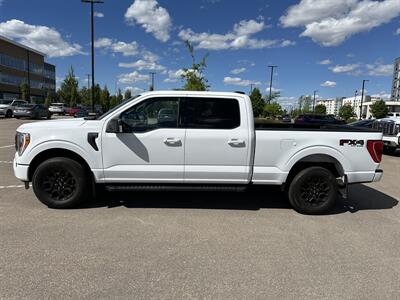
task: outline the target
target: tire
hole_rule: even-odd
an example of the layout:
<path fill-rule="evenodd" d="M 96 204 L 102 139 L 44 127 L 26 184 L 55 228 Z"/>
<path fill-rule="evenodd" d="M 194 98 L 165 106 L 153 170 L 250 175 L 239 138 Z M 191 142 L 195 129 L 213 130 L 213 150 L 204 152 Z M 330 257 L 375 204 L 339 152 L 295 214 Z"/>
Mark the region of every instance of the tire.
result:
<path fill-rule="evenodd" d="M 385 146 L 383 150 L 384 153 L 387 154 L 391 155 L 395 153 L 397 149 L 397 147 L 389 146 Z"/>
<path fill-rule="evenodd" d="M 6 114 L 5 115 L 6 118 L 12 118 L 13 114 L 11 110 L 7 110 Z"/>
<path fill-rule="evenodd" d="M 32 184 L 35 195 L 44 204 L 51 208 L 74 208 L 87 199 L 90 193 L 90 181 L 84 167 L 76 161 L 68 158 L 61 157 L 57 157 L 46 160 L 38 166 L 33 175 Z"/>
<path fill-rule="evenodd" d="M 335 176 L 327 169 L 320 167 L 309 167 L 298 173 L 293 179 L 289 186 L 288 195 L 289 201 L 293 208 L 299 213 L 312 215 L 323 214 L 329 212 L 335 204 L 338 194 L 338 185 Z"/>
<path fill-rule="evenodd" d="M 52 116 L 49 112 L 47 115 L 47 119 L 51 119 Z"/>

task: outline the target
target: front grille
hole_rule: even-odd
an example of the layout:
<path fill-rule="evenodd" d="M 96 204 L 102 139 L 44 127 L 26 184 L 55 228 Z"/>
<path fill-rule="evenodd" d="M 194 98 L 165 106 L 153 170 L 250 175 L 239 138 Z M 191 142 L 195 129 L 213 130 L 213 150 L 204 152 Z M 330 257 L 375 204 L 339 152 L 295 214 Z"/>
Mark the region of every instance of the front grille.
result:
<path fill-rule="evenodd" d="M 384 135 L 392 135 L 396 136 L 399 132 L 400 128 L 400 124 L 396 124 L 396 122 L 394 121 L 378 121 L 373 123 L 373 128 L 378 130 L 382 131 Z"/>

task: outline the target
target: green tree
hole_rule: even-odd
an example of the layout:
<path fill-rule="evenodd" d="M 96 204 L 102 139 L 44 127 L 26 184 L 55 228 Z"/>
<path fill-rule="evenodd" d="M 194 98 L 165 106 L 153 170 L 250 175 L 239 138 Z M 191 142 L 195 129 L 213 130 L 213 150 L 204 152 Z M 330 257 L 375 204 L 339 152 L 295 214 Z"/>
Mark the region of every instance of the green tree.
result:
<path fill-rule="evenodd" d="M 189 52 L 192 59 L 192 64 L 191 68 L 187 68 L 183 69 L 183 73 L 182 73 L 181 77 L 184 82 L 183 90 L 196 91 L 205 91 L 209 89 L 208 80 L 202 75 L 206 67 L 207 67 L 206 60 L 208 56 L 208 53 L 204 55 L 202 59 L 197 64 L 194 52 L 194 47 L 190 42 L 186 40 L 185 44 Z"/>
<path fill-rule="evenodd" d="M 29 87 L 27 83 L 25 82 L 23 82 L 20 86 L 21 99 L 29 102 L 30 101 L 29 96 Z"/>
<path fill-rule="evenodd" d="M 47 94 L 45 101 L 45 105 L 48 109 L 52 101 L 52 99 L 50 91 L 48 91 Z"/>
<path fill-rule="evenodd" d="M 271 99 L 268 98 L 270 98 L 269 93 L 263 97 L 265 101 L 265 102 L 269 103 L 267 102 L 272 102 L 276 99 L 280 97 L 281 97 L 281 95 L 280 91 L 275 91 L 277 92 L 272 92 L 271 97 Z"/>
<path fill-rule="evenodd" d="M 341 107 L 339 111 L 339 117 L 340 117 L 346 121 L 346 122 L 355 115 L 353 106 L 349 105 L 351 104 L 346 104 Z"/>
<path fill-rule="evenodd" d="M 101 92 L 100 101 L 100 102 L 104 111 L 108 111 L 110 108 L 110 94 L 108 90 L 106 84 Z"/>
<path fill-rule="evenodd" d="M 378 119 L 386 117 L 389 111 L 389 109 L 386 105 L 385 101 L 381 100 L 379 101 L 377 101 L 370 106 L 370 111 L 371 113 L 374 118 Z"/>
<path fill-rule="evenodd" d="M 114 95 L 110 97 L 110 108 L 112 108 L 116 106 L 117 104 L 118 106 L 118 102 L 117 97 L 118 96 Z"/>
<path fill-rule="evenodd" d="M 132 93 L 130 89 L 126 89 L 124 96 L 124 99 L 127 100 L 131 98 L 132 97 Z"/>
<path fill-rule="evenodd" d="M 81 102 L 82 103 L 86 105 L 90 105 L 90 101 L 91 97 L 90 94 L 90 90 L 85 87 L 82 87 L 79 91 L 79 98 Z"/>
<path fill-rule="evenodd" d="M 78 81 L 75 76 L 73 67 L 71 66 L 63 82 L 61 83 L 60 92 L 59 94 L 63 102 L 70 106 L 77 105 L 75 104 L 78 103 L 79 94 L 78 96 Z"/>
<path fill-rule="evenodd" d="M 252 103 L 254 116 L 257 117 L 261 115 L 263 113 L 265 104 L 264 99 L 263 101 L 262 96 L 260 91 L 258 88 L 254 88 L 251 93 L 250 96 L 251 101 Z"/>
<path fill-rule="evenodd" d="M 122 103 L 123 99 L 123 97 L 120 89 L 118 89 L 117 94 L 117 102 L 118 104 Z"/>
<path fill-rule="evenodd" d="M 315 113 L 317 114 L 321 114 L 325 115 L 327 110 L 325 105 L 321 104 L 319 104 L 315 106 Z"/>
<path fill-rule="evenodd" d="M 273 103 L 265 104 L 264 111 L 264 115 L 268 117 L 272 117 L 273 118 L 279 115 L 282 115 L 282 108 L 279 103 L 275 102 L 271 102 Z"/>
<path fill-rule="evenodd" d="M 300 97 L 298 101 L 299 107 L 301 111 L 301 112 L 306 113 L 311 112 L 312 106 L 312 101 L 311 96 L 304 96 L 304 95 Z"/>

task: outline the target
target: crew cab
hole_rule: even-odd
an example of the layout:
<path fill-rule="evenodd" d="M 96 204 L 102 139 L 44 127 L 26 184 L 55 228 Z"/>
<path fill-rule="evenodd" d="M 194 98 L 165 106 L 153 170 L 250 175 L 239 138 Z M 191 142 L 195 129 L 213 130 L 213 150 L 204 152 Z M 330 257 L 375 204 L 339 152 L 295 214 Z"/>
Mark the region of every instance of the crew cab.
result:
<path fill-rule="evenodd" d="M 158 91 L 145 93 L 121 104 L 98 118 L 53 120 L 21 125 L 16 132 L 16 152 L 13 166 L 16 177 L 25 182 L 27 188 L 31 182 L 37 198 L 51 208 L 66 208 L 76 206 L 101 188 L 110 191 L 134 191 L 143 189 L 226 190 L 233 191 L 245 189 L 257 185 L 279 185 L 287 194 L 291 205 L 300 213 L 315 214 L 327 212 L 334 204 L 339 192 L 348 184 L 379 181 L 384 173 L 379 169 L 383 145 L 381 132 L 369 129 L 338 125 L 255 124 L 250 97 L 239 93 L 169 91 Z"/>

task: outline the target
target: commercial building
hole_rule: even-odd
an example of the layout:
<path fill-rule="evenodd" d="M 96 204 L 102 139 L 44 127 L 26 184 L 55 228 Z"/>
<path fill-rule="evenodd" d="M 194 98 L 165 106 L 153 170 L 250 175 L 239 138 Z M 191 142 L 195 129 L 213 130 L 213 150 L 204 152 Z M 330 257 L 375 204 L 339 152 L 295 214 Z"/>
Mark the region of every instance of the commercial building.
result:
<path fill-rule="evenodd" d="M 357 95 L 359 96 L 347 97 L 349 98 L 343 98 L 342 105 L 351 105 L 354 109 L 354 111 L 357 117 L 361 116 L 360 115 L 361 103 L 361 95 Z M 364 117 L 367 113 L 367 109 L 364 103 L 371 102 L 371 96 L 364 95 L 363 104 L 363 115 Z"/>
<path fill-rule="evenodd" d="M 337 115 L 338 115 L 340 107 L 342 106 L 342 98 L 337 98 L 335 99 L 320 99 L 316 101 L 316 104 L 319 105 L 324 105 L 326 108 L 326 114 Z"/>
<path fill-rule="evenodd" d="M 45 98 L 48 92 L 53 96 L 55 96 L 56 83 L 55 66 L 44 62 L 45 54 L 4 37 L 0 36 L 0 99 L 8 99 L 21 98 L 21 85 L 26 83 L 28 87 L 30 100 L 41 99 Z"/>
<path fill-rule="evenodd" d="M 392 86 L 391 101 L 400 101 L 400 57 L 395 60 L 394 69 L 393 79 Z"/>

